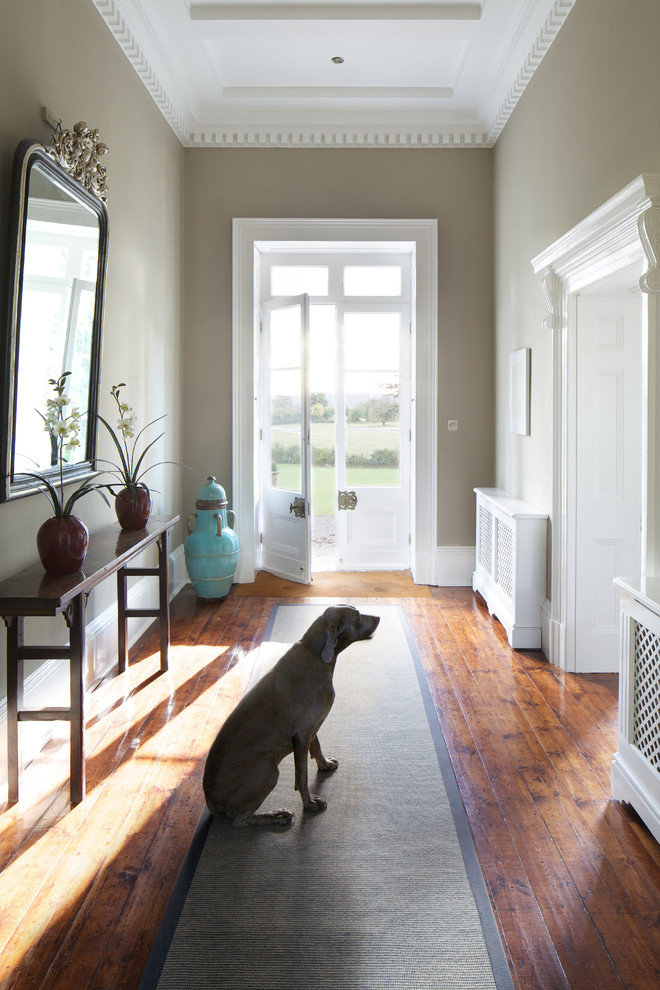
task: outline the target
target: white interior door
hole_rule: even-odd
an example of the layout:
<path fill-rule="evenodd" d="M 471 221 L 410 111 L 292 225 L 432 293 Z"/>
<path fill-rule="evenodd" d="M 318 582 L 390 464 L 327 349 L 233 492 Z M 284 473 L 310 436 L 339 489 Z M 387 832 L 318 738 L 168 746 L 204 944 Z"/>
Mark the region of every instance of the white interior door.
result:
<path fill-rule="evenodd" d="M 411 436 L 410 407 L 410 308 L 391 303 L 387 304 L 349 304 L 339 307 L 336 455 L 337 487 L 336 551 L 339 569 L 404 569 L 410 566 L 410 506 L 411 484 L 410 461 Z"/>
<path fill-rule="evenodd" d="M 617 592 L 613 584 L 614 576 L 639 575 L 641 564 L 641 456 L 642 432 L 641 359 L 641 297 L 637 296 L 579 297 L 577 302 L 576 493 L 575 670 L 581 672 L 617 671 L 618 667 L 619 618 Z"/>
<path fill-rule="evenodd" d="M 262 310 L 261 485 L 261 527 L 262 539 L 261 562 L 263 569 L 281 577 L 307 584 L 311 577 L 310 464 L 309 375 L 308 369 L 309 301 L 307 294 L 295 297 L 281 298 L 264 304 Z M 272 470 L 275 463 L 280 470 Z"/>

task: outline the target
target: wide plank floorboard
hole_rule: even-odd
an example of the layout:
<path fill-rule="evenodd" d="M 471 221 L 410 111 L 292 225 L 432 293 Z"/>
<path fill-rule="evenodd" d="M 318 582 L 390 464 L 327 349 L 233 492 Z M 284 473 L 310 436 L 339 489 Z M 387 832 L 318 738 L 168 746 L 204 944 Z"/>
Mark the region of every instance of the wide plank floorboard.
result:
<path fill-rule="evenodd" d="M 660 985 L 660 847 L 634 813 L 611 798 L 608 769 L 617 738 L 617 675 L 570 675 L 550 666 L 539 651 L 511 651 L 502 628 L 489 614 L 481 598 L 462 588 L 433 589 L 428 595 L 388 598 L 386 582 L 370 589 L 368 581 L 345 575 L 343 600 L 368 608 L 371 602 L 401 604 L 423 663 L 459 786 L 516 987 L 522 990 L 649 989 Z M 128 671 L 108 676 L 87 698 L 87 797 L 71 809 L 68 790 L 68 740 L 55 738 L 22 774 L 20 803 L 0 806 L 0 987 L 5 988 L 136 988 L 203 807 L 201 780 L 205 756 L 218 728 L 246 688 L 273 604 L 279 601 L 277 581 L 268 580 L 262 597 L 232 594 L 222 603 L 199 602 L 188 585 L 172 603 L 171 671 L 160 674 L 155 630 L 133 649 Z M 287 586 L 282 593 L 288 602 L 330 603 L 338 599 L 308 596 Z"/>

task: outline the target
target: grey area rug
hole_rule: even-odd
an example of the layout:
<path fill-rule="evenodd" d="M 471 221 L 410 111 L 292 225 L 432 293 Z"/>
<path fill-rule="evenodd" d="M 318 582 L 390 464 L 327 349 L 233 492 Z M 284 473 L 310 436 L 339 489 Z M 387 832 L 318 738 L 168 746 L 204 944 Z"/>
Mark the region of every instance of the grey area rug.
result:
<path fill-rule="evenodd" d="M 264 808 L 286 807 L 296 812 L 296 822 L 286 830 L 256 827 L 236 830 L 227 822 L 204 815 L 140 988 L 234 988 L 238 990 L 380 990 L 442 988 L 454 990 L 511 990 L 513 984 L 426 679 L 400 607 L 375 605 L 364 610 L 382 617 L 373 639 L 351 645 L 338 659 L 335 675 L 336 701 L 319 735 L 325 756 L 339 759 L 338 771 L 320 775 L 310 760 L 310 789 L 328 801 L 325 813 L 303 816 L 299 796 L 293 789 L 293 757 L 281 763 L 279 784 L 264 804 Z M 271 615 L 270 640 L 260 648 L 260 673 L 279 658 L 326 606 L 278 604 Z"/>

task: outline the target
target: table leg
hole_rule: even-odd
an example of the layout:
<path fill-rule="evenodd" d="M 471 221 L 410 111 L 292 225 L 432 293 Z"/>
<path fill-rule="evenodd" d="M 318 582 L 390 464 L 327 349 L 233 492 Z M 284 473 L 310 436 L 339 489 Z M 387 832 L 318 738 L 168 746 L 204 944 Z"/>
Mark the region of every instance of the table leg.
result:
<path fill-rule="evenodd" d="M 161 535 L 158 541 L 158 547 L 159 559 L 158 563 L 159 577 L 159 616 L 161 671 L 167 671 L 169 666 L 170 621 L 169 604 L 169 565 L 168 532 L 166 529 Z"/>
<path fill-rule="evenodd" d="M 84 707 L 85 624 L 84 620 L 85 604 L 85 595 L 81 594 L 72 600 L 68 618 L 70 634 L 70 790 L 71 805 L 78 804 L 84 799 L 86 786 L 84 743 L 85 720 Z"/>
<path fill-rule="evenodd" d="M 8 756 L 8 799 L 10 803 L 17 803 L 19 796 L 19 751 L 18 728 L 18 712 L 23 704 L 24 661 L 19 658 L 19 652 L 23 645 L 24 629 L 24 621 L 22 616 L 5 617 L 7 628 L 7 734 Z"/>
<path fill-rule="evenodd" d="M 120 568 L 117 573 L 117 600 L 118 622 L 118 673 L 124 673 L 127 667 L 128 653 L 127 626 L 127 581 L 126 568 Z"/>

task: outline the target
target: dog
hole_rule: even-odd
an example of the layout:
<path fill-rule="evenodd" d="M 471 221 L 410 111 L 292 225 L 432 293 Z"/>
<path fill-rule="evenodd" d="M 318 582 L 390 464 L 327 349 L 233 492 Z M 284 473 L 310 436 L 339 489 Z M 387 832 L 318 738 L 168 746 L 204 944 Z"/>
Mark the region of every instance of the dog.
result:
<path fill-rule="evenodd" d="M 283 758 L 293 752 L 295 769 L 295 789 L 300 793 L 304 812 L 320 812 L 326 809 L 326 801 L 310 793 L 308 783 L 308 753 L 316 762 L 320 771 L 331 772 L 338 768 L 338 760 L 324 758 L 317 734 L 334 702 L 333 674 L 338 654 L 354 642 L 369 638 L 378 626 L 380 617 L 362 614 L 350 605 L 329 607 L 242 699 L 224 723 L 211 747 L 205 764 L 203 787 L 207 806 L 213 815 L 230 817 L 235 827 L 250 825 L 289 825 L 296 816 L 288 810 L 255 813 L 275 786 L 279 776 L 278 767 Z"/>

